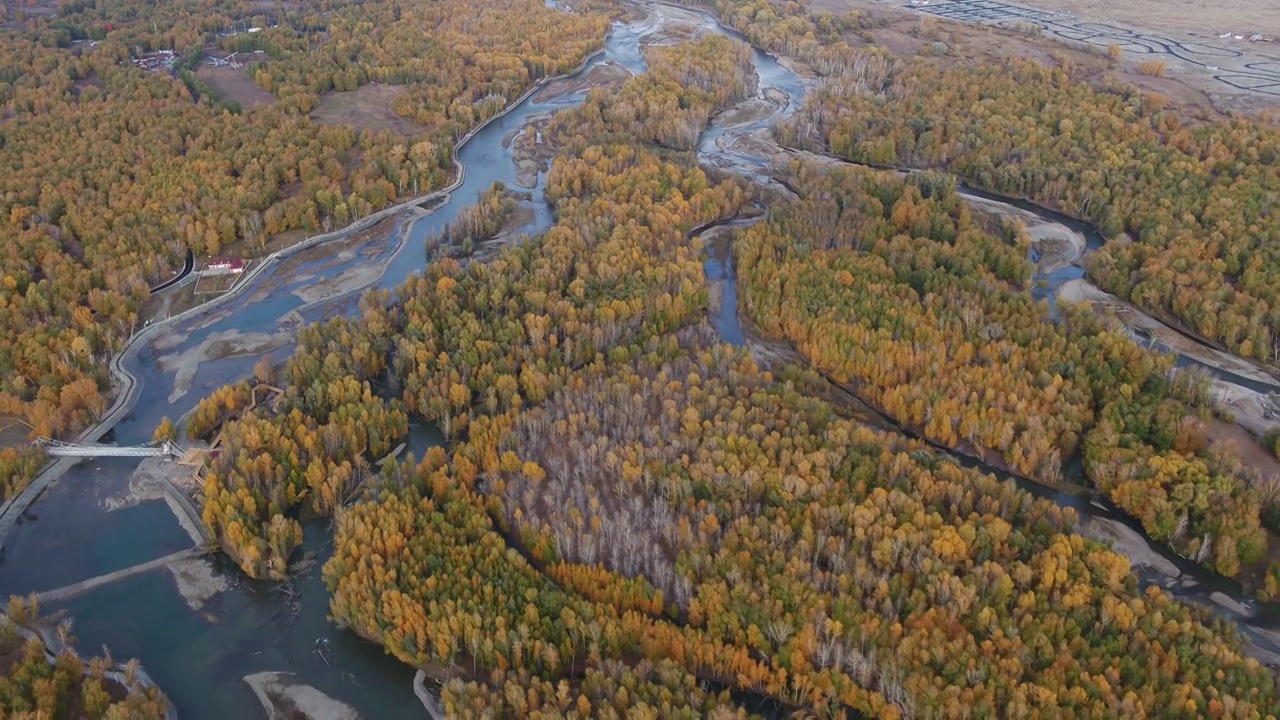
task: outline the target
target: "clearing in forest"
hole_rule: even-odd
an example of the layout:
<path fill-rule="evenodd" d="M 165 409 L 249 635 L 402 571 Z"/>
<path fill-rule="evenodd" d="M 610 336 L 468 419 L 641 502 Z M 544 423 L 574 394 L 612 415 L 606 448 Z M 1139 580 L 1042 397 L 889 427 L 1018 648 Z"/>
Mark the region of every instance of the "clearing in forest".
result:
<path fill-rule="evenodd" d="M 197 69 L 196 74 L 199 79 L 209 84 L 223 99 L 236 102 L 245 110 L 270 105 L 277 101 L 276 97 L 255 83 L 249 75 L 249 66 L 234 68 L 229 66 L 217 67 L 202 63 Z"/>
<path fill-rule="evenodd" d="M 392 99 L 403 91 L 402 87 L 377 83 L 370 83 L 350 92 L 330 92 L 322 95 L 318 104 L 311 113 L 311 118 L 318 123 L 350 125 L 361 130 L 389 130 L 407 136 L 415 136 L 425 131 L 424 126 L 396 114 L 392 109 Z"/>

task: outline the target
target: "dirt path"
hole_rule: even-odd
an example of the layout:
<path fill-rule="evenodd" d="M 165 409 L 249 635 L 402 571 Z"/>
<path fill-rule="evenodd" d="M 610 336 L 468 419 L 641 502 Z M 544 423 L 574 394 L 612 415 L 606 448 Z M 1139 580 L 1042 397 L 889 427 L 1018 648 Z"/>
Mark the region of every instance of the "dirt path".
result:
<path fill-rule="evenodd" d="M 41 604 L 60 602 L 96 588 L 119 580 L 166 566 L 172 563 L 189 559 L 202 553 L 199 549 L 184 550 L 114 572 L 85 580 L 77 583 L 37 594 L 37 598 Z"/>

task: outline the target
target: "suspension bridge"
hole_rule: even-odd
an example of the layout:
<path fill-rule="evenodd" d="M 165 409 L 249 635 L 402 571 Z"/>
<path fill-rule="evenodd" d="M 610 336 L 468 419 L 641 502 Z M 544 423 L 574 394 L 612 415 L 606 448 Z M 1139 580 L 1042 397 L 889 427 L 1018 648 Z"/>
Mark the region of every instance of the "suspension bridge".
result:
<path fill-rule="evenodd" d="M 143 444 L 131 446 L 122 446 L 91 443 L 72 443 L 41 437 L 32 443 L 43 448 L 50 457 L 162 457 L 168 460 L 181 456 L 186 452 L 182 447 L 167 439 L 156 440 Z"/>

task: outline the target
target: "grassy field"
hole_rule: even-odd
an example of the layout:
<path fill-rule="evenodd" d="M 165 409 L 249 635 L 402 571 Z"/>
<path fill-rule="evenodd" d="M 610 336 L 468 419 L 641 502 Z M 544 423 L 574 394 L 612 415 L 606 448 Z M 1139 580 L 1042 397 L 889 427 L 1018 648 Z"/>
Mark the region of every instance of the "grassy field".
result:
<path fill-rule="evenodd" d="M 275 103 L 277 98 L 256 84 L 249 76 L 249 66 L 234 68 L 227 66 L 218 68 L 203 63 L 196 71 L 197 77 L 212 86 L 222 98 L 237 102 L 246 110 Z"/>
<path fill-rule="evenodd" d="M 425 130 L 421 125 L 395 114 L 391 107 L 392 98 L 403 90 L 399 87 L 374 83 L 363 86 L 352 92 L 333 92 L 322 95 L 320 101 L 310 115 L 314 121 L 326 124 L 347 124 L 362 130 L 390 130 L 406 136 L 418 135 Z"/>

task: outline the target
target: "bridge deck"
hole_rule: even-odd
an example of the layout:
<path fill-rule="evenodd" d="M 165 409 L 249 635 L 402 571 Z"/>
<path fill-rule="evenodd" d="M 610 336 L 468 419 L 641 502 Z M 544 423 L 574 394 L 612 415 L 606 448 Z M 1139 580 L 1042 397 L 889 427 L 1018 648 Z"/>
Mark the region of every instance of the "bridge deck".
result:
<path fill-rule="evenodd" d="M 60 457 L 169 457 L 178 456 L 183 453 L 182 448 L 168 440 L 156 441 L 142 445 L 128 446 L 120 446 L 91 443 L 69 443 L 47 438 L 40 438 L 36 442 L 41 445 L 49 456 Z"/>
<path fill-rule="evenodd" d="M 101 446 L 83 446 L 61 447 L 52 446 L 45 449 L 47 455 L 57 457 L 157 457 L 166 454 L 162 448 Z"/>

